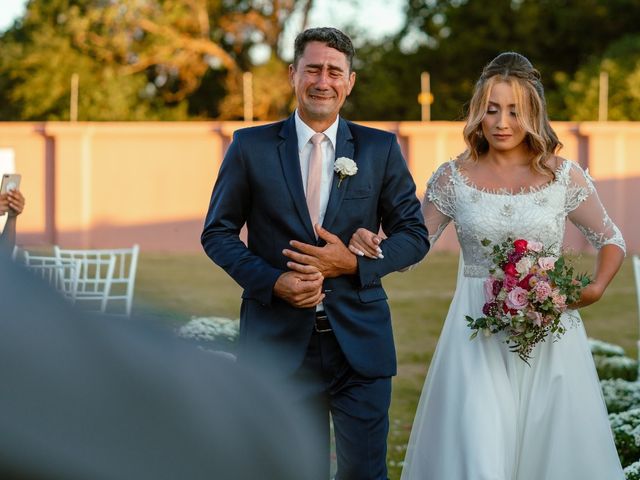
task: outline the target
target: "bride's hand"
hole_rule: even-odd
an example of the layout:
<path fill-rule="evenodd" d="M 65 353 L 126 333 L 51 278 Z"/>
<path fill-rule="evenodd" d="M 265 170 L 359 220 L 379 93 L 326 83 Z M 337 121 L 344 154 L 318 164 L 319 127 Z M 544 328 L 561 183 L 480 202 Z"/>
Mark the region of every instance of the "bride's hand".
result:
<path fill-rule="evenodd" d="M 570 309 L 576 309 L 588 306 L 598 301 L 602 296 L 605 290 L 595 283 L 591 283 L 582 289 L 580 299 L 579 301 L 569 306 Z"/>
<path fill-rule="evenodd" d="M 373 259 L 384 258 L 382 251 L 379 245 L 382 241 L 382 238 L 376 234 L 363 228 L 359 228 L 351 237 L 349 245 L 349 250 L 356 255 L 361 256 L 365 256 Z"/>

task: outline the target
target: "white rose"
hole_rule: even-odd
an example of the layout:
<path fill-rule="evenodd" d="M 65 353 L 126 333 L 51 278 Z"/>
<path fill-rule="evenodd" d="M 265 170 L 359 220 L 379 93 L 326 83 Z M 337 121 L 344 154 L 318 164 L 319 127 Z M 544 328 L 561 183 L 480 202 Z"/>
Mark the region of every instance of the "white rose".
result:
<path fill-rule="evenodd" d="M 532 251 L 537 253 L 542 251 L 544 245 L 540 242 L 532 240 L 530 240 L 527 246 L 528 250 Z"/>
<path fill-rule="evenodd" d="M 352 176 L 356 174 L 358 170 L 357 164 L 352 159 L 345 157 L 339 157 L 334 164 L 334 171 L 342 176 Z"/>
<path fill-rule="evenodd" d="M 538 259 L 538 264 L 543 271 L 546 271 L 551 270 L 554 268 L 557 258 L 555 257 L 542 257 Z"/>
<path fill-rule="evenodd" d="M 528 257 L 522 257 L 516 264 L 516 268 L 517 272 L 521 275 L 528 273 L 531 268 L 533 264 L 533 261 Z"/>

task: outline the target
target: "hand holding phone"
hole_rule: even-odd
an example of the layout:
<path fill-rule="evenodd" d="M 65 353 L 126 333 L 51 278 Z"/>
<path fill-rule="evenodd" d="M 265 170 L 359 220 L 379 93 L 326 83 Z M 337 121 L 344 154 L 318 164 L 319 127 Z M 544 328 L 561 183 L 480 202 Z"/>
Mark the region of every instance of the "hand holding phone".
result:
<path fill-rule="evenodd" d="M 3 215 L 8 212 L 10 217 L 21 214 L 24 207 L 24 198 L 19 190 L 21 175 L 19 174 L 3 174 L 1 183 L 0 184 L 0 215 Z M 9 193 L 15 191 L 15 193 L 9 195 Z"/>
<path fill-rule="evenodd" d="M 21 174 L 2 174 L 2 181 L 0 185 L 0 194 L 5 194 L 12 190 L 16 190 L 19 189 L 21 178 Z"/>

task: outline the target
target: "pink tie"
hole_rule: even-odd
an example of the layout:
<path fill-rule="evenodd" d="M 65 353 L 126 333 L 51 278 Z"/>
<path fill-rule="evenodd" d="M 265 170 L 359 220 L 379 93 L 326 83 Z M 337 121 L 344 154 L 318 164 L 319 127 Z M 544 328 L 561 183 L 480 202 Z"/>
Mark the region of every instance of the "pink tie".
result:
<path fill-rule="evenodd" d="M 306 196 L 307 204 L 312 224 L 315 228 L 315 224 L 319 222 L 320 206 L 320 189 L 322 178 L 322 154 L 321 143 L 326 136 L 322 133 L 315 133 L 310 140 L 312 144 L 312 150 L 309 161 L 308 170 Z"/>

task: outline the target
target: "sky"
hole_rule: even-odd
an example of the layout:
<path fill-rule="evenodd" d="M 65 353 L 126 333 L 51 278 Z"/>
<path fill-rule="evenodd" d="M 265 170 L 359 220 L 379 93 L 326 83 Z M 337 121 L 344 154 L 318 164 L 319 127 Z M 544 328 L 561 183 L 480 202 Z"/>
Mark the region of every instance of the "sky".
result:
<path fill-rule="evenodd" d="M 0 31 L 4 31 L 12 25 L 14 19 L 22 15 L 26 4 L 28 0 L 0 0 Z"/>
<path fill-rule="evenodd" d="M 310 26 L 334 26 L 340 28 L 352 23 L 366 30 L 368 36 L 378 38 L 395 33 L 401 28 L 403 21 L 403 10 L 404 0 L 316 0 L 310 15 Z M 15 19 L 23 14 L 27 0 L 0 0 L 0 32 L 10 27 Z"/>

